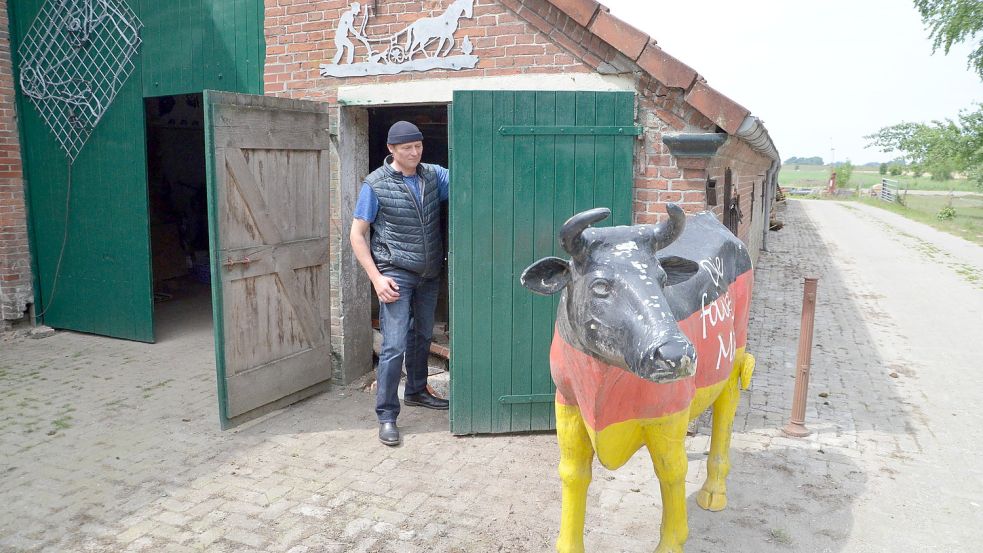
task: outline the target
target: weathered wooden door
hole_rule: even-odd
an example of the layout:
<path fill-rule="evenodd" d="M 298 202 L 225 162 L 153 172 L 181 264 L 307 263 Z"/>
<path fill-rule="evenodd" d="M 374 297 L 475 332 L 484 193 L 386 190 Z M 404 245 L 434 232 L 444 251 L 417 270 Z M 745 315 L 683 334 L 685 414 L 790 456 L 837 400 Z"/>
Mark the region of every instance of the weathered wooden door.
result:
<path fill-rule="evenodd" d="M 301 399 L 322 390 L 331 379 L 329 260 L 329 134 L 327 104 L 286 99 L 206 91 L 204 95 L 213 306 L 220 415 L 223 428 Z"/>
<path fill-rule="evenodd" d="M 632 92 L 559 92 L 459 91 L 454 94 L 451 128 L 450 268 L 451 321 L 451 431 L 456 434 L 508 432 L 552 429 L 554 387 L 550 377 L 548 357 L 558 297 L 535 296 L 517 282 L 522 270 L 537 259 L 552 255 L 568 257 L 558 246 L 557 231 L 567 218 L 582 210 L 602 206 L 612 209 L 612 217 L 603 224 L 630 225 L 632 208 L 634 117 L 634 97 Z"/>

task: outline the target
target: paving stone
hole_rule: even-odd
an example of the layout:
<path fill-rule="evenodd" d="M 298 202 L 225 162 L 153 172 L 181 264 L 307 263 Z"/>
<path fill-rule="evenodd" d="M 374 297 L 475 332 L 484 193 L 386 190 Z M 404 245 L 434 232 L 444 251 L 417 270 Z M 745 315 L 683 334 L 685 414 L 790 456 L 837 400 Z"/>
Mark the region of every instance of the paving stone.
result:
<path fill-rule="evenodd" d="M 560 496 L 555 437 L 548 433 L 486 437 L 453 437 L 447 431 L 446 413 L 407 408 L 399 419 L 406 436 L 403 447 L 388 449 L 377 442 L 372 393 L 341 387 L 227 432 L 217 429 L 212 337 L 208 328 L 150 345 L 62 331 L 40 341 L 17 336 L 0 341 L 0 452 L 0 551 L 147 551 L 442 552 L 483 551 L 538 552 L 551 549 L 558 528 Z M 727 511 L 709 514 L 696 507 L 692 497 L 707 475 L 708 427 L 686 442 L 689 465 L 686 481 L 691 532 L 687 551 L 721 551 L 729 543 L 749 544 L 745 551 L 787 551 L 769 532 L 785 528 L 799 529 L 793 549 L 815 543 L 815 551 L 972 550 L 963 540 L 971 526 L 957 521 L 979 520 L 983 472 L 967 461 L 938 456 L 940 445 L 959 444 L 967 452 L 976 442 L 961 436 L 983 426 L 968 401 L 949 406 L 947 425 L 934 418 L 942 407 L 928 404 L 921 392 L 930 385 L 908 369 L 916 365 L 925 379 L 942 369 L 918 360 L 916 340 L 899 324 L 893 307 L 859 268 L 836 256 L 842 245 L 830 241 L 817 208 L 794 203 L 784 212 L 785 228 L 769 235 L 770 250 L 758 260 L 748 341 L 758 363 L 751 389 L 743 393 L 735 422 Z M 652 551 L 658 542 L 661 498 L 650 460 L 640 453 L 615 473 L 596 465 L 588 499 L 587 545 L 593 551 Z M 807 422 L 813 434 L 805 439 L 788 438 L 780 430 L 788 419 L 793 391 L 803 278 L 806 274 L 820 276 Z M 938 526 L 936 541 L 912 529 L 916 505 L 945 505 L 946 513 L 923 515 Z M 959 465 L 965 485 L 955 486 L 938 471 Z M 903 519 L 906 532 L 890 526 Z"/>

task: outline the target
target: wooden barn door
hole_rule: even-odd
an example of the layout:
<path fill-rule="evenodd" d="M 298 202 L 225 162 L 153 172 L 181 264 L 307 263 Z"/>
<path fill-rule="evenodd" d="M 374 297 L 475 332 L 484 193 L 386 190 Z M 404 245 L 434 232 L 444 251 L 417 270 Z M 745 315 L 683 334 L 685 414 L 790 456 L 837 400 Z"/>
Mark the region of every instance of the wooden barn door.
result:
<path fill-rule="evenodd" d="M 454 94 L 451 129 L 450 270 L 451 322 L 451 431 L 456 434 L 509 432 L 554 429 L 553 402 L 555 389 L 550 376 L 548 356 L 558 297 L 539 297 L 520 286 L 518 279 L 523 269 L 536 260 L 549 255 L 568 257 L 558 246 L 557 231 L 566 219 L 581 210 L 602 206 L 612 209 L 612 216 L 603 225 L 631 224 L 633 175 L 634 97 L 632 92 L 561 92 L 459 91 Z"/>
<path fill-rule="evenodd" d="M 220 417 L 224 428 L 304 398 L 323 389 L 331 379 L 329 260 L 329 135 L 327 105 L 321 103 L 205 91 L 206 142 L 214 320 Z"/>

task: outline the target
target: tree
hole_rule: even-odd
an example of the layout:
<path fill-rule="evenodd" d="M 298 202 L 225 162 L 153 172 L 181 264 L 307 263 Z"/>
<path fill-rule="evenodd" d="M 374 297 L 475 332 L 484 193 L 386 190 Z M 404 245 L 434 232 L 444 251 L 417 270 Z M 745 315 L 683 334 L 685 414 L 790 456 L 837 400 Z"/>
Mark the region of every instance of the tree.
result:
<path fill-rule="evenodd" d="M 854 167 L 852 163 L 849 160 L 839 164 L 831 170 L 836 173 L 836 184 L 838 188 L 845 188 L 849 183 Z"/>
<path fill-rule="evenodd" d="M 799 157 L 793 156 L 784 161 L 784 165 L 824 165 L 822 158 L 817 156 L 813 157 Z"/>
<path fill-rule="evenodd" d="M 903 153 L 915 175 L 928 172 L 934 180 L 946 180 L 955 172 L 966 172 L 983 191 L 983 104 L 976 104 L 972 110 L 962 110 L 956 120 L 933 121 L 928 124 L 907 122 L 880 129 L 877 133 L 867 136 L 871 146 L 880 147 L 884 152 L 897 151 Z"/>
<path fill-rule="evenodd" d="M 975 42 L 975 36 L 983 30 L 983 3 L 978 0 L 914 0 L 915 5 L 921 16 L 923 22 L 930 31 L 930 38 L 933 42 L 933 54 L 941 48 L 947 56 L 953 44 L 965 42 Z M 983 81 L 983 39 L 976 44 L 976 48 L 969 55 L 968 66 L 974 70 Z"/>
<path fill-rule="evenodd" d="M 977 104 L 975 111 L 961 111 L 959 117 L 959 121 L 962 131 L 958 148 L 959 159 L 961 170 L 965 171 L 970 179 L 976 182 L 978 188 L 983 192 L 983 104 Z"/>
<path fill-rule="evenodd" d="M 887 163 L 881 163 L 879 167 L 879 174 L 883 176 L 887 174 L 888 170 L 888 166 Z"/>

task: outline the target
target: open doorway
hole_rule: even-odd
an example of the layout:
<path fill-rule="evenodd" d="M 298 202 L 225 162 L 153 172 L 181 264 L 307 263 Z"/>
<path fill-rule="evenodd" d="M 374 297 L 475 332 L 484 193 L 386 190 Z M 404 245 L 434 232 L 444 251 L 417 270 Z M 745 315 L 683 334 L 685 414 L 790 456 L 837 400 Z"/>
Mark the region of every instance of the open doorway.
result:
<path fill-rule="evenodd" d="M 149 98 L 145 100 L 145 114 L 149 209 L 153 281 L 155 334 L 158 341 L 197 330 L 211 330 L 211 305 L 204 132 L 204 115 L 201 93 Z"/>
<path fill-rule="evenodd" d="M 369 172 L 381 166 L 388 154 L 386 143 L 387 133 L 391 125 L 400 120 L 412 122 L 420 129 L 424 137 L 423 162 L 449 167 L 448 104 L 431 104 L 409 106 L 368 108 L 368 122 Z M 441 277 L 440 291 L 436 308 L 433 344 L 431 348 L 430 367 L 432 376 L 430 380 L 435 393 L 445 398 L 449 397 L 449 377 L 446 373 L 449 366 L 449 301 L 447 265 L 445 261 Z M 448 245 L 448 218 L 447 203 L 441 206 L 442 233 L 445 253 Z M 375 294 L 370 293 L 373 327 L 378 329 L 378 301 Z M 378 347 L 382 340 L 377 336 L 375 342 Z"/>

